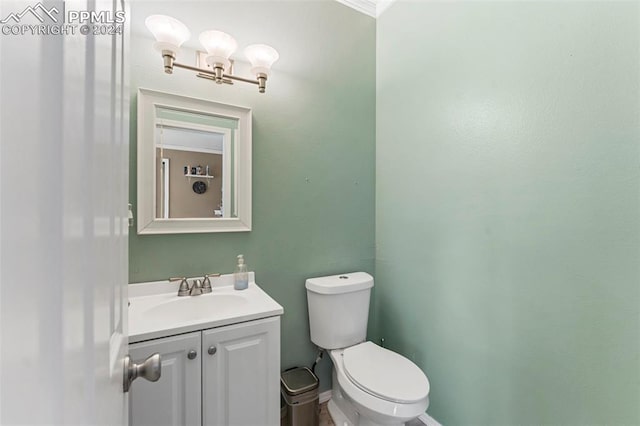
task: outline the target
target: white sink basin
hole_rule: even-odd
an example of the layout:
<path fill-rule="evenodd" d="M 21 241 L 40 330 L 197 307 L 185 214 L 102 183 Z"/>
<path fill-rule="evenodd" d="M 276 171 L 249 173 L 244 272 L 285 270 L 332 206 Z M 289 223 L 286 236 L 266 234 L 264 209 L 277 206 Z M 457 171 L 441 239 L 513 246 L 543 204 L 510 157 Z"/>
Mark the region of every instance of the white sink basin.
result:
<path fill-rule="evenodd" d="M 238 312 L 242 306 L 248 303 L 247 299 L 241 295 L 223 294 L 216 294 L 210 293 L 199 296 L 191 296 L 177 297 L 174 299 L 148 308 L 143 314 L 151 319 L 162 321 L 180 322 L 206 319 L 214 315 L 220 315 L 226 313 Z"/>
<path fill-rule="evenodd" d="M 129 342 L 133 343 L 163 337 L 279 315 L 283 314 L 283 308 L 261 289 L 254 281 L 254 274 L 250 272 L 249 277 L 250 283 L 247 289 L 239 291 L 234 290 L 232 273 L 212 280 L 212 293 L 196 296 L 177 297 L 179 283 L 163 281 L 129 285 Z"/>

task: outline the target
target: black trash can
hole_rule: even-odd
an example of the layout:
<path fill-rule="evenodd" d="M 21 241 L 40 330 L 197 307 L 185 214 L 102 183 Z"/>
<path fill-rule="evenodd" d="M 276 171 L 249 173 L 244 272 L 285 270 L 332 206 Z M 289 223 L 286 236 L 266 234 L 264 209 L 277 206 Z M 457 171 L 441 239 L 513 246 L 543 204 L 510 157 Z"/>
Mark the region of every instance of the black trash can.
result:
<path fill-rule="evenodd" d="M 319 423 L 319 402 L 318 389 L 319 383 L 318 379 L 312 371 L 306 367 L 298 367 L 287 370 L 281 374 L 281 392 L 287 407 L 286 426 L 317 426 Z"/>

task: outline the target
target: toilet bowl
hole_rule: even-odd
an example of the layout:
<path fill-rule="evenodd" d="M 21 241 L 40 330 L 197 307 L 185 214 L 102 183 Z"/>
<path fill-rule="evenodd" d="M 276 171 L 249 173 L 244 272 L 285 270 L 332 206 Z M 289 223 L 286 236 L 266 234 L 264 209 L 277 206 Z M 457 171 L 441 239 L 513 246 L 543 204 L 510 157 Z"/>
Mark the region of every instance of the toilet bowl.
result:
<path fill-rule="evenodd" d="M 329 352 L 334 366 L 332 397 L 329 403 L 329 410 L 336 425 L 356 425 L 360 426 L 387 425 L 400 425 L 423 414 L 428 407 L 430 386 L 427 377 L 415 364 L 400 355 L 369 342 L 365 342 L 345 349 L 336 349 Z"/>
<path fill-rule="evenodd" d="M 311 340 L 321 348 L 328 350 L 333 364 L 333 379 L 332 396 L 328 406 L 330 414 L 337 426 L 400 426 L 424 413 L 429 403 L 429 381 L 420 368 L 411 361 L 396 353 L 365 340 L 371 289 L 373 285 L 373 276 L 363 272 L 308 279 L 306 283 L 309 313 Z"/>

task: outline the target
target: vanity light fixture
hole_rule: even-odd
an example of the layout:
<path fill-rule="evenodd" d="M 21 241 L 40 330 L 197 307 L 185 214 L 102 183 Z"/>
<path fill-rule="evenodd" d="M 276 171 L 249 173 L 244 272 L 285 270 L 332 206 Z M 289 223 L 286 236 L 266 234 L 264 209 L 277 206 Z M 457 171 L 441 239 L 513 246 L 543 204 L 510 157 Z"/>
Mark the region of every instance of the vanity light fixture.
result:
<path fill-rule="evenodd" d="M 184 24 L 176 19 L 165 15 L 151 15 L 144 20 L 146 26 L 157 40 L 153 47 L 162 54 L 165 73 L 172 74 L 174 66 L 196 72 L 200 75 L 219 83 L 233 84 L 231 80 L 239 81 L 258 85 L 260 94 L 265 92 L 266 82 L 271 72 L 271 65 L 280 58 L 278 52 L 272 47 L 262 44 L 254 44 L 246 47 L 243 52 L 251 64 L 251 73 L 255 76 L 255 80 L 236 76 L 231 73 L 231 56 L 236 50 L 238 46 L 236 40 L 230 35 L 220 31 L 212 30 L 205 31 L 200 34 L 199 40 L 207 52 L 206 63 L 211 67 L 213 71 L 180 63 L 175 61 L 176 55 L 182 44 L 190 38 L 190 32 Z"/>

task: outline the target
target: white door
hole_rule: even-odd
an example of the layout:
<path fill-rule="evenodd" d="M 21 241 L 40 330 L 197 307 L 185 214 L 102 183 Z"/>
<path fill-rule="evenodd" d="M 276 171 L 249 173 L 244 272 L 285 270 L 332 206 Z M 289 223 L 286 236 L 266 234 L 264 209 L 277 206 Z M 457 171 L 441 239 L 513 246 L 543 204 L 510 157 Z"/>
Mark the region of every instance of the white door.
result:
<path fill-rule="evenodd" d="M 280 424 L 280 395 L 279 391 L 280 345 L 280 335 L 279 316 L 265 319 L 202 331 L 202 347 L 203 357 L 202 364 L 203 426 L 276 426 Z"/>
<path fill-rule="evenodd" d="M 75 35 L 32 34 L 28 26 L 50 28 L 62 22 L 62 16 L 70 11 L 106 11 L 124 10 L 122 0 L 68 1 L 2 1 L 0 7 L 0 27 L 20 25 L 27 33 L 0 32 L 0 424 L 127 425 L 126 397 L 122 389 L 122 361 L 127 349 L 127 261 L 128 138 L 129 92 L 125 60 L 127 53 L 127 35 L 82 35 L 77 27 Z"/>
<path fill-rule="evenodd" d="M 151 382 L 143 380 L 137 380 L 130 386 L 130 426 L 201 426 L 201 332 L 196 332 L 133 344 L 130 347 L 130 355 L 133 360 L 143 360 L 155 353 L 161 354 L 162 374 L 158 382 Z"/>

